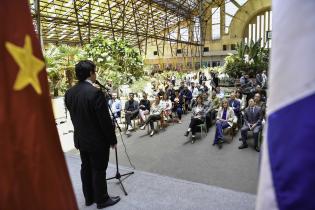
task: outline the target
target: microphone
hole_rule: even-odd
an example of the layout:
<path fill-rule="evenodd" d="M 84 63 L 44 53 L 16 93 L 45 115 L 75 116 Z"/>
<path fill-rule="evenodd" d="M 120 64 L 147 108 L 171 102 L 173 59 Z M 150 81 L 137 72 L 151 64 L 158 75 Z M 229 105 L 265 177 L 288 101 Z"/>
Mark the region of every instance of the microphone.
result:
<path fill-rule="evenodd" d="M 102 89 L 107 89 L 105 90 L 109 91 L 109 89 L 103 85 L 97 80 L 95 80 L 95 84 L 99 85 Z"/>
<path fill-rule="evenodd" d="M 105 94 L 106 100 L 112 99 L 112 97 L 110 93 L 110 89 L 103 85 L 97 80 L 96 79 L 94 83 L 100 86 L 101 92 L 102 90 Z"/>

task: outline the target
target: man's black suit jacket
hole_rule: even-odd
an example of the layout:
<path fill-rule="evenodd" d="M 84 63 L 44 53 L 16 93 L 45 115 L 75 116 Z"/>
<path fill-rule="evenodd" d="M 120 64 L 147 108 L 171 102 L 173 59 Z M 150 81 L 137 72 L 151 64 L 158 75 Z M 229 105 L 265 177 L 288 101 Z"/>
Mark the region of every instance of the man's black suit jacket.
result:
<path fill-rule="evenodd" d="M 68 90 L 65 95 L 65 102 L 66 106 L 70 113 L 71 118 L 74 128 L 74 139 L 75 147 L 80 150 L 84 151 L 93 152 L 108 151 L 110 145 L 115 145 L 117 141 L 114 128 L 110 117 L 108 108 L 107 103 L 105 97 L 103 93 L 88 82 L 84 81 L 85 82 L 80 82 Z"/>

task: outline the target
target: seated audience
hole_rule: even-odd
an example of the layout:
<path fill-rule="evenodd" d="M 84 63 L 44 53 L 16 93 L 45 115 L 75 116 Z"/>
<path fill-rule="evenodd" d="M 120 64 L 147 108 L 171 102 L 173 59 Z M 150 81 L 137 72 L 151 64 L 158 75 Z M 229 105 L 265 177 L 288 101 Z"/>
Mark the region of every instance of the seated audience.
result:
<path fill-rule="evenodd" d="M 155 132 L 154 129 L 154 122 L 160 120 L 162 115 L 163 107 L 160 101 L 160 97 L 157 95 L 155 98 L 155 100 L 152 105 L 150 110 L 150 114 L 146 120 L 145 119 L 144 125 L 139 129 L 145 129 L 146 125 L 150 124 L 150 130 L 151 128 L 150 135 L 151 136 L 153 136 Z"/>
<path fill-rule="evenodd" d="M 164 94 L 162 101 L 161 99 L 161 104 L 163 108 L 163 114 L 165 118 L 164 120 L 167 120 L 168 117 L 172 118 L 172 103 L 167 94 Z"/>
<path fill-rule="evenodd" d="M 184 82 L 182 80 L 180 83 L 180 87 L 178 89 L 179 93 L 180 93 L 184 90 L 185 86 Z"/>
<path fill-rule="evenodd" d="M 231 93 L 229 102 L 229 106 L 233 109 L 234 113 L 238 120 L 239 123 L 240 121 L 241 113 L 240 109 L 241 111 L 240 105 L 241 107 L 239 100 L 236 99 L 236 97 L 235 93 Z"/>
<path fill-rule="evenodd" d="M 191 91 L 192 93 L 191 107 L 195 107 L 194 106 L 196 102 L 196 99 L 199 94 L 199 90 L 198 88 L 199 84 L 196 84 L 192 83 Z"/>
<path fill-rule="evenodd" d="M 268 88 L 267 87 L 268 78 L 267 75 L 266 71 L 264 70 L 262 74 L 263 82 L 262 81 L 262 86 L 260 86 L 264 89 Z"/>
<path fill-rule="evenodd" d="M 255 90 L 255 94 L 256 93 L 260 94 L 261 98 L 261 101 L 266 102 L 267 100 L 267 94 L 265 90 L 260 87 L 262 86 L 257 85 Z"/>
<path fill-rule="evenodd" d="M 175 90 L 173 85 L 171 83 L 169 87 L 167 90 L 167 95 L 169 99 L 173 102 L 175 97 Z"/>
<path fill-rule="evenodd" d="M 258 93 L 256 93 L 254 97 L 254 99 L 255 105 L 261 108 L 261 115 L 262 119 L 265 119 L 266 111 L 266 103 L 261 100 L 261 95 Z"/>
<path fill-rule="evenodd" d="M 111 110 L 113 113 L 115 118 L 120 118 L 121 116 L 121 109 L 122 111 L 121 101 L 118 99 L 116 94 L 114 92 L 112 95 L 112 99 L 110 99 L 108 103 L 109 105 L 110 108 L 111 106 Z"/>
<path fill-rule="evenodd" d="M 253 131 L 254 138 L 255 144 L 255 149 L 258 153 L 259 152 L 258 141 L 259 133 L 261 129 L 261 108 L 257 106 L 255 106 L 255 103 L 253 99 L 250 99 L 248 108 L 245 109 L 244 116 L 244 124 L 241 130 L 242 142 L 243 142 L 239 149 L 243 149 L 248 147 L 247 140 L 247 132 L 249 131 Z"/>
<path fill-rule="evenodd" d="M 202 94 L 203 98 L 203 102 L 205 110 L 205 118 L 207 127 L 207 131 L 209 130 L 211 123 L 211 103 L 208 99 L 208 94 L 206 93 L 204 93 Z"/>
<path fill-rule="evenodd" d="M 207 78 L 204 73 L 201 73 L 200 77 L 199 75 L 199 83 L 201 86 L 203 82 L 207 81 Z"/>
<path fill-rule="evenodd" d="M 214 140 L 213 145 L 219 144 L 218 145 L 220 150 L 222 148 L 223 140 L 223 129 L 230 127 L 232 127 L 234 118 L 234 112 L 232 108 L 228 106 L 228 101 L 225 99 L 223 99 L 221 105 L 221 106 L 217 114 L 216 129 L 215 137 Z"/>
<path fill-rule="evenodd" d="M 233 110 L 236 116 L 239 116 L 240 112 L 240 104 L 239 100 L 236 99 L 236 95 L 235 93 L 231 93 L 229 102 L 229 106 L 232 107 Z"/>
<path fill-rule="evenodd" d="M 241 85 L 241 89 L 242 93 L 243 94 L 247 96 L 246 99 L 246 105 L 248 104 L 248 100 L 253 97 L 253 93 L 255 90 L 252 82 L 249 78 L 249 75 L 245 73 L 241 78 L 240 81 Z"/>
<path fill-rule="evenodd" d="M 215 92 L 216 90 L 216 94 L 219 99 L 223 99 L 225 96 L 225 94 L 223 90 L 220 90 L 222 89 L 218 86 L 217 88 L 216 86 Z"/>
<path fill-rule="evenodd" d="M 188 111 L 188 108 L 190 103 L 192 99 L 192 93 L 188 88 L 186 85 L 183 90 L 180 92 L 180 96 L 183 98 L 184 102 L 184 107 L 183 107 L 185 111 Z"/>
<path fill-rule="evenodd" d="M 139 113 L 141 121 L 142 122 L 144 122 L 146 118 L 146 114 L 147 116 L 150 112 L 150 102 L 147 98 L 147 94 L 145 92 L 143 95 L 143 99 L 140 100 L 139 109 Z"/>
<path fill-rule="evenodd" d="M 164 90 L 165 89 L 161 87 L 160 86 L 159 91 L 157 94 L 161 99 L 165 93 Z"/>
<path fill-rule="evenodd" d="M 172 111 L 176 113 L 179 120 L 178 123 L 182 123 L 181 121 L 183 110 L 184 101 L 182 97 L 180 96 L 178 91 L 176 91 L 175 94 L 174 102 L 173 103 L 173 107 Z"/>
<path fill-rule="evenodd" d="M 257 73 L 256 76 L 256 87 L 257 85 L 262 86 L 263 81 L 263 77 L 261 73 Z"/>
<path fill-rule="evenodd" d="M 131 124 L 131 120 L 136 118 L 138 116 L 139 112 L 139 104 L 138 102 L 134 100 L 134 94 L 132 93 L 129 94 L 129 99 L 125 104 L 125 117 L 127 126 L 126 129 L 127 129 L 126 134 L 130 134 L 130 131 L 134 129 L 133 128 Z"/>
<path fill-rule="evenodd" d="M 197 100 L 197 104 L 196 105 L 193 109 L 193 116 L 192 116 L 190 124 L 188 129 L 185 134 L 185 136 L 188 136 L 190 131 L 192 134 L 192 139 L 191 143 L 194 143 L 196 139 L 195 134 L 197 130 L 197 125 L 204 123 L 205 117 L 205 111 L 202 98 L 201 96 L 198 96 L 196 102 Z"/>
<path fill-rule="evenodd" d="M 203 80 L 202 85 L 200 88 L 202 93 L 208 93 L 209 90 L 208 85 L 207 87 L 205 80 L 204 82 Z"/>
<path fill-rule="evenodd" d="M 171 77 L 171 82 L 174 87 L 176 83 L 176 77 L 174 73 L 173 73 Z"/>
<path fill-rule="evenodd" d="M 215 91 L 212 91 L 211 103 L 210 110 L 210 116 L 211 118 L 210 122 L 211 124 L 213 120 L 216 119 L 216 115 L 220 107 L 221 103 L 220 99 L 217 96 Z"/>
<path fill-rule="evenodd" d="M 236 97 L 236 98 L 240 103 L 241 110 L 244 110 L 245 108 L 245 102 L 246 104 L 245 96 L 244 98 L 240 90 L 238 88 L 235 93 Z"/>

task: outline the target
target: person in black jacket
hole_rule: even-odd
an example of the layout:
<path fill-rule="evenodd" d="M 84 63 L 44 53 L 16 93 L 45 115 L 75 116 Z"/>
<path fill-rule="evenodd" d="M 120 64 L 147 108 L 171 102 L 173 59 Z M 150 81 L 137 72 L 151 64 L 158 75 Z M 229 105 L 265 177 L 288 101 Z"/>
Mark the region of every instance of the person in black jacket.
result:
<path fill-rule="evenodd" d="M 91 206 L 94 202 L 97 204 L 97 208 L 104 208 L 116 204 L 120 199 L 120 197 L 110 197 L 107 192 L 106 175 L 106 171 L 109 159 L 110 147 L 116 148 L 117 142 L 116 135 L 108 109 L 107 102 L 103 93 L 97 88 L 92 85 L 96 80 L 95 68 L 96 68 L 95 64 L 90 61 L 86 60 L 84 61 L 80 61 L 75 67 L 76 76 L 79 81 L 77 84 L 68 90 L 65 95 L 65 104 L 70 113 L 71 118 L 74 128 L 74 141 L 75 147 L 79 150 L 82 163 L 81 166 L 81 176 L 83 192 L 86 206 Z"/>

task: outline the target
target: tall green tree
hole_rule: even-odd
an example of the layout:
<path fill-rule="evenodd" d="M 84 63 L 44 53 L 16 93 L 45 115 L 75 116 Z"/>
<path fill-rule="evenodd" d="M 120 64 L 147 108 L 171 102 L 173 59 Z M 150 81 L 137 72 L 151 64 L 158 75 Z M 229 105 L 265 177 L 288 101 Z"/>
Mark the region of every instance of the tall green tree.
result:
<path fill-rule="evenodd" d="M 54 46 L 56 45 L 49 45 L 45 51 L 44 54 L 47 66 L 48 77 L 55 96 L 58 96 L 59 91 L 63 94 L 66 89 L 72 86 L 75 78 L 74 67 L 76 63 L 82 56 L 82 52 L 83 52 L 80 48 L 66 45 Z"/>
<path fill-rule="evenodd" d="M 131 46 L 124 40 L 111 40 L 107 39 L 102 36 L 98 36 L 89 43 L 84 48 L 84 49 L 89 59 L 93 60 L 97 64 L 98 68 L 98 75 L 101 81 L 112 80 L 114 86 L 118 87 L 119 85 L 126 84 L 130 84 L 134 81 L 140 78 L 144 75 L 143 63 L 143 59 L 137 50 Z"/>

